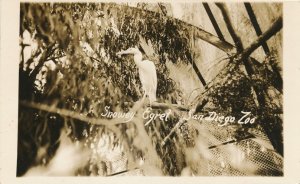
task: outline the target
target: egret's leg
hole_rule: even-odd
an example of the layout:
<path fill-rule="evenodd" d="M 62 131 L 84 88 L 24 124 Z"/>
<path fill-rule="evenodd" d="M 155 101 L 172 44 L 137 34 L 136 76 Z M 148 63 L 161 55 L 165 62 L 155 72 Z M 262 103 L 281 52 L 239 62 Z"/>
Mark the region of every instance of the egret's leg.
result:
<path fill-rule="evenodd" d="M 144 103 L 146 96 L 146 91 L 144 89 L 144 94 L 141 101 L 143 102 L 141 103 Z"/>

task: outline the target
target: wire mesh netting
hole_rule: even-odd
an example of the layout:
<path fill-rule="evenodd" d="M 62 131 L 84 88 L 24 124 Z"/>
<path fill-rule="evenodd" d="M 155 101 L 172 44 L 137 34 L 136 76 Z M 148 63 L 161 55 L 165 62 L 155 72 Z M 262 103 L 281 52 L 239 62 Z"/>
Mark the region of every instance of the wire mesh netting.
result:
<path fill-rule="evenodd" d="M 236 126 L 222 127 L 210 122 L 204 121 L 201 122 L 195 121 L 188 126 L 192 126 L 200 132 L 194 140 L 195 145 L 187 149 L 184 154 L 187 162 L 187 166 L 184 170 L 190 170 L 191 174 L 195 176 L 249 176 L 254 175 L 277 176 L 283 174 L 283 157 L 275 152 L 270 142 L 265 134 L 257 128 L 253 128 L 248 131 L 251 136 L 245 135 L 245 139 L 237 140 L 235 137 Z M 93 151 L 92 158 L 94 158 L 93 164 L 97 165 L 98 175 L 115 176 L 148 175 L 148 173 L 143 170 L 145 159 L 141 157 L 137 160 L 138 164 L 135 168 L 129 165 L 128 155 L 124 152 L 122 144 L 118 144 L 117 146 L 112 146 L 113 137 L 104 134 L 101 138 L 95 139 L 93 143 L 90 143 L 90 146 Z M 95 137 L 99 137 L 97 134 Z"/>

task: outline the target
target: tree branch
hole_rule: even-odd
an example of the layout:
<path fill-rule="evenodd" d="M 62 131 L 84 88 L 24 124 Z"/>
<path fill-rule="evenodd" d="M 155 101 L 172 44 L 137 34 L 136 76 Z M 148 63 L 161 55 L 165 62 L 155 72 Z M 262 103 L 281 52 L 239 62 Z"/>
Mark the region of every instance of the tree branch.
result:
<path fill-rule="evenodd" d="M 123 119 L 115 120 L 112 121 L 112 120 L 96 118 L 88 117 L 80 113 L 73 111 L 56 107 L 52 105 L 52 106 L 40 103 L 23 101 L 18 102 L 21 106 L 35 109 L 48 112 L 51 113 L 57 114 L 61 116 L 68 117 L 70 118 L 79 120 L 90 124 L 107 126 L 110 127 L 114 125 L 124 123 L 124 121 Z"/>
<path fill-rule="evenodd" d="M 238 58 L 244 59 L 245 58 L 249 57 L 252 53 L 253 52 L 264 43 L 278 32 L 281 30 L 283 23 L 282 17 L 279 17 L 271 26 L 266 32 L 261 35 L 250 45 L 240 54 L 239 54 Z"/>
<path fill-rule="evenodd" d="M 176 104 L 171 104 L 163 103 L 153 102 L 152 104 L 151 102 L 151 107 L 155 109 L 175 109 L 181 111 L 189 111 L 189 109 L 187 107 Z"/>
<path fill-rule="evenodd" d="M 251 22 L 256 32 L 257 36 L 260 36 L 262 33 L 261 29 L 259 25 L 253 10 L 251 5 L 248 1 L 248 3 L 244 3 L 244 5 L 245 7 Z M 266 54 L 269 54 L 270 52 L 270 50 L 266 42 L 262 43 L 262 46 Z"/>
<path fill-rule="evenodd" d="M 220 9 L 223 16 L 223 18 L 225 22 L 229 32 L 233 40 L 234 41 L 237 48 L 237 52 L 241 52 L 243 50 L 243 46 L 242 42 L 240 38 L 236 33 L 234 29 L 233 25 L 229 16 L 229 15 L 226 5 L 222 3 L 216 3 L 217 7 Z"/>
<path fill-rule="evenodd" d="M 205 8 L 207 15 L 208 15 L 211 22 L 219 38 L 223 41 L 225 41 L 225 39 L 219 26 L 208 4 L 209 3 L 204 2 L 202 3 L 204 8 Z"/>

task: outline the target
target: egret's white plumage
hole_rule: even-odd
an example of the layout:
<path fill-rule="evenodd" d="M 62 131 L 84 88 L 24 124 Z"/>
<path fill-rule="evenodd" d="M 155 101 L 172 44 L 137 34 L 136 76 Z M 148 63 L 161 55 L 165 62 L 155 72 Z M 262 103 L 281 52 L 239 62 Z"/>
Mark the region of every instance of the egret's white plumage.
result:
<path fill-rule="evenodd" d="M 148 60 L 142 60 L 142 55 L 141 51 L 137 48 L 130 48 L 126 50 L 118 52 L 117 55 L 128 54 L 133 54 L 134 56 L 134 61 L 138 68 L 139 72 L 139 77 L 141 81 L 142 87 L 144 91 L 144 98 L 143 96 L 144 99 L 146 95 L 148 95 L 150 103 L 156 101 L 157 80 L 156 68 L 153 62 Z"/>

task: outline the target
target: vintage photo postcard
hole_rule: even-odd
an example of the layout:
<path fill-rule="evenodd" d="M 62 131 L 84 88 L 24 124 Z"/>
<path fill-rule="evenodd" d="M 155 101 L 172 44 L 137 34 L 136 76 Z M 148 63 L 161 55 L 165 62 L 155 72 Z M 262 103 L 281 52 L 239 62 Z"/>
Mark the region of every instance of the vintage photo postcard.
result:
<path fill-rule="evenodd" d="M 300 128 L 292 117 L 297 107 L 289 106 L 299 98 L 288 91 L 299 86 L 293 71 L 299 74 L 300 69 L 291 64 L 296 58 L 289 59 L 286 55 L 289 49 L 285 46 L 292 46 L 291 52 L 299 48 L 299 37 L 291 38 L 293 30 L 289 21 L 294 21 L 295 11 L 294 5 L 299 8 L 299 2 L 237 2 L 167 1 L 143 2 L 119 1 L 87 2 L 16 1 L 2 4 L 1 9 L 14 12 L 14 18 L 1 13 L 1 72 L 6 70 L 6 63 L 11 63 L 15 81 L 10 81 L 9 73 L 1 74 L 1 85 L 7 82 L 14 87 L 9 93 L 2 91 L 1 112 L 3 127 L 1 131 L 1 151 L 1 161 L 10 157 L 9 167 L 1 163 L 1 183 L 19 182 L 38 183 L 48 182 L 58 183 L 70 180 L 74 183 L 107 182 L 133 182 L 151 180 L 166 182 L 204 181 L 229 182 L 237 179 L 241 182 L 248 179 L 254 182 L 268 180 L 281 183 L 287 180 L 294 183 L 300 182 L 299 177 L 295 178 L 300 162 L 299 157 L 295 157 L 299 151 L 298 139 L 293 137 Z M 6 25 L 13 27 L 9 36 L 3 34 Z M 10 117 L 5 108 L 11 109 L 15 108 Z M 4 175 L 6 166 L 12 176 Z M 13 141 L 5 136 L 9 131 Z M 285 42 L 286 37 L 295 41 Z M 16 8 L 8 10 L 6 5 Z M 285 71 L 290 65 L 291 71 Z M 291 14 L 287 19 L 285 14 Z"/>

